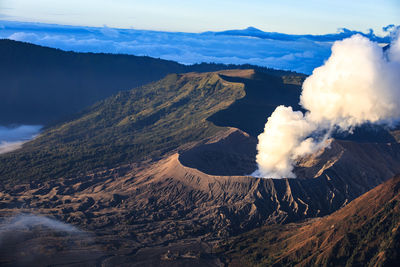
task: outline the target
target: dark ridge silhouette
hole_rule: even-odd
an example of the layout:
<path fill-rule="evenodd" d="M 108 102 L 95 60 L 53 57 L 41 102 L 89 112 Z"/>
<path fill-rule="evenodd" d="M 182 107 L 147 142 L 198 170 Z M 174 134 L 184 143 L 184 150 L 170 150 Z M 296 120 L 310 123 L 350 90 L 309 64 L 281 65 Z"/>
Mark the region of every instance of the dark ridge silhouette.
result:
<path fill-rule="evenodd" d="M 31 124 L 46 124 L 52 121 L 58 120 L 119 91 L 142 85 L 161 78 L 171 72 L 183 72 L 185 67 L 175 62 L 151 58 L 122 55 L 66 52 L 58 49 L 49 48 L 10 40 L 0 40 L 0 85 L 2 89 L 0 93 L 0 124 L 18 123 Z"/>
<path fill-rule="evenodd" d="M 249 68 L 249 64 L 244 66 L 216 64 L 198 64 L 187 66 L 171 61 L 142 56 L 115 54 L 91 53 L 76 53 L 5 39 L 0 39 L 0 125 L 17 124 L 47 124 L 66 119 L 73 114 L 84 108 L 123 90 L 129 90 L 160 79 L 170 73 L 205 72 L 237 68 Z M 270 73 L 278 76 L 292 74 L 292 72 L 279 71 L 260 67 L 255 67 L 260 71 Z"/>

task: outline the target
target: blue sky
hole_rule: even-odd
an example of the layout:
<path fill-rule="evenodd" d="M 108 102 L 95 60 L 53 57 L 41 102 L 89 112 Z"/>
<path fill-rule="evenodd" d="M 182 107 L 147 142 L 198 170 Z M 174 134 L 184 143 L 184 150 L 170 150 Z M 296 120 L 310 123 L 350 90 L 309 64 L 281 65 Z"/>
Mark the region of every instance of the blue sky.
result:
<path fill-rule="evenodd" d="M 110 27 L 171 31 L 198 32 L 211 30 L 215 31 L 242 28 L 253 26 L 266 31 L 272 31 L 296 34 L 316 34 L 331 33 L 342 27 L 363 31 L 373 28 L 377 33 L 382 33 L 382 27 L 391 24 L 400 24 L 400 0 L 278 0 L 249 0 L 245 1 L 213 0 L 170 0 L 166 1 L 158 0 L 137 1 L 133 0 L 22 0 L 0 0 L 0 19 L 5 20 L 39 22 L 71 25 L 94 26 L 101 26 L 106 25 Z"/>

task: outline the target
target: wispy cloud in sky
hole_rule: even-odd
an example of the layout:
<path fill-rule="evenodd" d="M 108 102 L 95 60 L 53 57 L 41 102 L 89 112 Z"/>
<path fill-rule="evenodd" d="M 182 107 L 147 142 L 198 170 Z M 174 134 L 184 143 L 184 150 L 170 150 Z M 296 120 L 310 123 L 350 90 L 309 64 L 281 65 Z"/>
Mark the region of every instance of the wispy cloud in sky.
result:
<path fill-rule="evenodd" d="M 118 29 L 105 27 L 82 27 L 20 22 L 0 21 L 0 37 L 68 50 L 80 52 L 92 52 L 119 53 L 148 56 L 176 61 L 185 64 L 208 62 L 231 64 L 251 64 L 306 73 L 310 73 L 316 67 L 320 66 L 330 56 L 330 49 L 333 41 L 340 40 L 358 32 L 343 29 L 337 33 L 324 35 L 294 35 L 264 32 L 253 28 L 242 30 L 219 32 L 189 33 L 152 31 L 129 29 Z M 379 37 L 370 32 L 362 34 L 375 41 L 384 42 L 389 42 L 389 37 Z"/>

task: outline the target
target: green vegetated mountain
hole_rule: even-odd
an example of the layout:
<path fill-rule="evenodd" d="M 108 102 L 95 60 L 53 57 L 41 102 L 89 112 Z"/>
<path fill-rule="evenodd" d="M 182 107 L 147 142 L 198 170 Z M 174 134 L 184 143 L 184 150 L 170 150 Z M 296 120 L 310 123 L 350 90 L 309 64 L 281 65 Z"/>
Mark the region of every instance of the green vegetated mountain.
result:
<path fill-rule="evenodd" d="M 223 249 L 230 266 L 373 266 L 397 266 L 400 261 L 400 177 L 397 176 L 354 200 L 347 206 L 328 216 L 301 223 L 263 227 L 234 238 L 225 245 Z"/>
<path fill-rule="evenodd" d="M 40 124 L 44 125 L 65 119 L 84 108 L 121 91 L 141 86 L 150 82 L 156 81 L 171 73 L 180 73 L 196 71 L 203 72 L 232 68 L 249 68 L 249 66 L 230 66 L 219 64 L 200 64 L 188 66 L 165 60 L 129 55 L 124 55 L 68 52 L 60 50 L 6 39 L 1 39 L 0 47 L 0 125 L 15 124 Z M 259 70 L 277 75 L 290 74 L 265 68 L 258 67 Z"/>
<path fill-rule="evenodd" d="M 216 73 L 195 74 L 172 74 L 161 80 L 142 87 L 122 92 L 96 104 L 76 115 L 77 118 L 49 129 L 42 133 L 38 138 L 26 144 L 22 150 L 0 156 L 0 175 L 3 180 L 15 181 L 37 179 L 48 179 L 74 175 L 101 167 L 107 168 L 122 164 L 157 158 L 185 144 L 212 136 L 223 128 L 214 125 L 230 125 L 229 116 L 217 116 L 211 120 L 208 119 L 219 112 L 229 113 L 231 105 L 241 98 L 246 105 L 241 110 L 236 108 L 230 116 L 238 116 L 238 123 L 241 128 L 249 129 L 253 132 L 262 129 L 265 120 L 272 111 L 271 107 L 277 103 L 291 104 L 292 100 L 280 92 L 290 91 L 292 96 L 298 96 L 300 91 L 299 85 L 294 85 L 274 75 L 257 74 L 252 70 L 233 70 Z M 256 110 L 246 110 L 252 101 L 260 101 Z M 256 81 L 261 87 L 246 86 Z M 255 99 L 265 99 L 263 102 Z M 259 120 L 252 120 L 255 116 Z"/>
<path fill-rule="evenodd" d="M 48 129 L 33 141 L 26 144 L 22 150 L 0 156 L 0 177 L 4 180 L 15 181 L 48 179 L 75 175 L 101 167 L 107 167 L 150 159 L 155 159 L 166 153 L 184 144 L 200 140 L 213 135 L 222 129 L 207 121 L 208 117 L 220 110 L 226 108 L 238 99 L 245 96 L 244 85 L 237 83 L 231 83 L 224 80 L 216 73 L 194 74 L 172 74 L 159 81 L 128 91 L 121 92 L 103 101 L 97 103 L 83 112 L 75 119 Z"/>

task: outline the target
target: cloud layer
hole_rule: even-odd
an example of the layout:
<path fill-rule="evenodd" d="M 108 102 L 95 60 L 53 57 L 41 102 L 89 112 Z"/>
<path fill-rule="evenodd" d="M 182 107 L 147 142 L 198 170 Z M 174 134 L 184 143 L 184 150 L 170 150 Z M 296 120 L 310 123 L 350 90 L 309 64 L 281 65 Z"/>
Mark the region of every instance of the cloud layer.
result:
<path fill-rule="evenodd" d="M 22 125 L 14 127 L 8 127 L 0 126 L 0 154 L 2 154 L 16 150 L 22 147 L 23 144 L 36 136 L 41 130 L 42 126 L 38 125 Z"/>
<path fill-rule="evenodd" d="M 94 258 L 102 256 L 102 252 L 95 242 L 94 236 L 90 233 L 81 230 L 72 225 L 66 224 L 57 220 L 43 216 L 31 214 L 26 214 L 22 213 L 12 217 L 4 217 L 0 222 L 0 246 L 1 256 L 4 257 L 3 262 L 8 262 L 10 266 L 30 266 L 67 265 L 72 265 L 83 262 L 87 263 Z"/>
<path fill-rule="evenodd" d="M 365 123 L 392 124 L 400 118 L 400 62 L 399 37 L 396 37 L 389 50 L 384 51 L 378 44 L 358 34 L 344 40 L 335 42 L 332 48 L 332 54 L 323 66 L 315 69 L 312 74 L 305 81 L 300 99 L 300 103 L 307 112 L 303 115 L 300 111 L 295 112 L 289 107 L 279 106 L 267 121 L 264 132 L 259 137 L 257 161 L 259 169 L 254 175 L 263 177 L 284 178 L 295 178 L 293 171 L 295 161 L 298 157 L 311 153 L 330 144 L 326 141 L 334 130 L 351 132 L 354 127 Z"/>
<path fill-rule="evenodd" d="M 167 32 L 150 31 L 130 29 L 115 29 L 104 26 L 103 28 L 87 27 L 76 27 L 46 24 L 0 21 L 0 37 L 68 50 L 83 52 L 123 53 L 127 54 L 142 55 L 171 60 L 186 64 L 209 62 L 232 64 L 251 64 L 279 69 L 291 70 L 310 74 L 315 67 L 320 66 L 329 55 L 332 42 L 346 37 L 356 32 L 343 29 L 336 34 L 318 35 L 293 35 L 263 32 L 253 28 L 242 30 L 219 32 L 191 33 Z M 364 35 L 376 41 L 387 42 L 388 37 L 382 38 L 370 32 Z"/>

